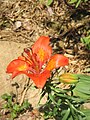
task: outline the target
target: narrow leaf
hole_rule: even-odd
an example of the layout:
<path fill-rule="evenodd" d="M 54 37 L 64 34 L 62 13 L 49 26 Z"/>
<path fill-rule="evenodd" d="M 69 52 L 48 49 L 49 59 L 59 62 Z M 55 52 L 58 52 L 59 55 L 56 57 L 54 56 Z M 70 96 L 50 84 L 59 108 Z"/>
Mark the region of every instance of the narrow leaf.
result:
<path fill-rule="evenodd" d="M 52 4 L 53 0 L 48 0 L 47 2 L 47 6 L 50 6 Z"/>
<path fill-rule="evenodd" d="M 69 107 L 65 114 L 63 118 L 61 119 L 63 120 L 67 120 L 70 113 L 70 109 Z"/>

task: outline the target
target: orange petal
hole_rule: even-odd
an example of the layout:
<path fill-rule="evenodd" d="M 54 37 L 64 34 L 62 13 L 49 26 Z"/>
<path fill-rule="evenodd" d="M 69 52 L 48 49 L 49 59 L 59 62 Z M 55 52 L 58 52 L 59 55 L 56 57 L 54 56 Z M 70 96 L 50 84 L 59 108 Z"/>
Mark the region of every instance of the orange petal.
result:
<path fill-rule="evenodd" d="M 28 74 L 28 75 L 33 81 L 38 88 L 43 88 L 46 82 L 46 81 L 50 76 L 50 72 L 49 71 L 45 71 L 39 74 Z"/>
<path fill-rule="evenodd" d="M 49 37 L 41 36 L 35 43 L 32 47 L 33 53 L 37 54 L 37 57 L 38 61 L 42 62 L 43 63 L 47 61 L 51 56 L 52 50 L 51 46 L 49 44 L 50 38 Z"/>
<path fill-rule="evenodd" d="M 16 76 L 21 74 L 25 74 L 25 70 L 24 72 L 20 71 L 16 71 L 12 72 L 12 74 L 11 79 L 12 77 L 12 79 L 16 77 Z"/>
<path fill-rule="evenodd" d="M 46 67 L 47 68 L 45 69 L 50 71 L 54 69 L 55 68 L 57 68 L 63 66 L 68 65 L 69 61 L 68 58 L 62 55 L 58 54 L 57 54 L 53 56 L 52 56 L 49 62 Z"/>
<path fill-rule="evenodd" d="M 11 62 L 10 63 L 7 67 L 7 71 L 5 72 L 10 73 L 12 73 L 12 78 L 13 78 L 19 74 L 24 73 L 25 73 L 25 71 L 29 70 L 29 64 L 28 63 L 24 61 L 19 59 L 16 59 Z"/>

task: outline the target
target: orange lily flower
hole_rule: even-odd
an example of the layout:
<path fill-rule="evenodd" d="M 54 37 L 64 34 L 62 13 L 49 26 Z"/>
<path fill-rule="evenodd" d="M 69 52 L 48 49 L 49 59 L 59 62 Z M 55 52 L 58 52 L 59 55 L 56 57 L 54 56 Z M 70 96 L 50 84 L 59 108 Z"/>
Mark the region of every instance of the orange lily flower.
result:
<path fill-rule="evenodd" d="M 41 36 L 35 43 L 32 47 L 31 49 L 24 49 L 24 53 L 16 59 L 10 62 L 10 63 L 7 67 L 7 71 L 5 72 L 10 73 L 12 74 L 12 78 L 13 78 L 18 75 L 21 74 L 25 74 L 32 79 L 35 84 L 38 88 L 43 88 L 46 82 L 46 80 L 50 77 L 50 73 L 51 71 L 52 70 L 61 66 L 69 65 L 68 64 L 68 58 L 64 56 L 59 54 L 54 54 L 56 55 L 51 56 L 52 52 L 52 49 L 50 45 L 49 44 L 50 39 L 49 37 Z"/>

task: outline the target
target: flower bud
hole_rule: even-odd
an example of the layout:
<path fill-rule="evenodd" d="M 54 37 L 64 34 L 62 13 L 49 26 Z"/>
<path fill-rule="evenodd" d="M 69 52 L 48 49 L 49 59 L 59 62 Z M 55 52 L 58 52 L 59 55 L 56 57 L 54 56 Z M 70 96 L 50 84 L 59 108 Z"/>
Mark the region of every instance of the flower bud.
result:
<path fill-rule="evenodd" d="M 64 73 L 66 74 L 62 74 L 59 78 L 61 83 L 62 82 L 68 84 L 78 83 L 77 82 L 79 81 L 77 75 L 69 73 Z"/>

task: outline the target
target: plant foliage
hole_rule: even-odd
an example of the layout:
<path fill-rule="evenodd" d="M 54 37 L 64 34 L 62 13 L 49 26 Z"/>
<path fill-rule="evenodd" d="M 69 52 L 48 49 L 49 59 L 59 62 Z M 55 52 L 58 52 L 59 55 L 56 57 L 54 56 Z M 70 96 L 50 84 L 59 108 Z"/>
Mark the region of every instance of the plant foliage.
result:
<path fill-rule="evenodd" d="M 85 45 L 90 51 L 90 33 L 88 36 L 84 37 L 81 38 L 81 42 L 85 44 Z"/>
<path fill-rule="evenodd" d="M 24 100 L 24 101 L 21 106 L 19 103 L 15 102 L 14 98 L 15 100 L 15 96 L 14 96 L 6 93 L 2 95 L 2 98 L 5 102 L 4 106 L 3 104 L 3 108 L 5 111 L 6 109 L 9 114 L 10 112 L 11 118 L 12 119 L 13 119 L 19 116 L 20 113 L 21 115 L 21 113 L 26 111 L 26 110 L 30 108 L 30 102 L 29 104 L 28 100 Z"/>
<path fill-rule="evenodd" d="M 41 98 L 47 93 L 48 95 L 46 104 L 42 107 L 44 114 L 44 118 L 47 119 L 53 119 L 53 118 L 57 120 L 59 119 L 64 120 L 90 120 L 86 118 L 90 118 L 89 111 L 82 110 L 81 107 L 82 105 L 90 99 L 90 76 L 84 75 L 77 75 L 79 74 L 75 75 L 78 77 L 79 81 L 77 84 L 71 84 L 73 85 L 69 84 L 71 85 L 66 89 L 63 89 L 58 86 L 62 83 L 58 83 L 60 82 L 54 83 L 50 82 L 50 79 L 46 84 L 46 85 L 43 89 L 41 94 Z"/>
<path fill-rule="evenodd" d="M 80 3 L 89 1 L 87 0 L 70 0 L 69 3 L 71 4 L 75 4 L 76 8 L 80 5 Z"/>

